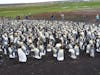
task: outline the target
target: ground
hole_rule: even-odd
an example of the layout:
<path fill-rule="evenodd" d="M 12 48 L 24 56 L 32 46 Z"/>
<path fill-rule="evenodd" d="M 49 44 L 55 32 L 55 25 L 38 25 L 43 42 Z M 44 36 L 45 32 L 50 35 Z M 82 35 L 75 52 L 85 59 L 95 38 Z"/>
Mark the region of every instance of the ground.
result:
<path fill-rule="evenodd" d="M 57 12 L 45 13 L 41 14 L 33 15 L 30 16 L 30 19 L 41 19 L 50 20 L 50 18 L 53 14 L 56 18 L 56 20 L 61 20 L 61 16 L 59 16 L 63 13 L 65 16 L 65 20 L 69 21 L 68 20 L 76 21 L 80 22 L 78 21 L 87 22 L 94 22 L 97 20 L 95 18 L 98 13 L 100 16 L 100 8 L 96 8 L 98 9 L 89 9 L 85 10 L 87 9 L 83 10 L 79 10 L 66 12 Z"/>
<path fill-rule="evenodd" d="M 18 60 L 8 60 L 8 59 L 7 57 L 4 63 L 0 65 L 0 75 L 100 75 L 100 54 L 98 53 L 97 52 L 95 58 L 92 58 L 87 55 L 83 53 L 77 58 L 79 59 L 74 60 L 69 57 L 67 53 L 65 53 L 65 60 L 61 62 L 59 62 L 55 59 L 57 58 L 53 58 L 51 53 L 48 53 L 47 55 L 42 58 L 44 59 L 38 60 L 30 57 L 29 56 L 28 61 L 27 63 L 18 63 Z"/>

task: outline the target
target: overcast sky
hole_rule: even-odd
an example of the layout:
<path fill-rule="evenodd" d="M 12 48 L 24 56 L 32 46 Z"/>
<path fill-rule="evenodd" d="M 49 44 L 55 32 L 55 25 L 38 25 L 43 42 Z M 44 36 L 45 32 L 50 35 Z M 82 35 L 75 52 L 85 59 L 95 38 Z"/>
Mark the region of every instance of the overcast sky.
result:
<path fill-rule="evenodd" d="M 54 1 L 62 1 L 60 0 L 0 0 L 0 4 L 4 4 L 15 3 L 32 3 L 30 2 L 34 3 L 37 2 L 41 2 Z"/>

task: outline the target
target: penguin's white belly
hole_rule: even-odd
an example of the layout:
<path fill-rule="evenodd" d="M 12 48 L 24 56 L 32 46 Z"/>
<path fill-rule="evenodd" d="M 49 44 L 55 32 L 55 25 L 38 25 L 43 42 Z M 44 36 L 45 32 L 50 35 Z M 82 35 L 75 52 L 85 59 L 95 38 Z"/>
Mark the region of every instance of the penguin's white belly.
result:
<path fill-rule="evenodd" d="M 29 55 L 29 50 L 27 50 L 27 49 L 24 45 L 22 48 L 26 55 Z"/>
<path fill-rule="evenodd" d="M 96 47 L 98 48 L 99 47 L 99 43 L 96 43 Z"/>
<path fill-rule="evenodd" d="M 46 54 L 46 53 L 43 47 L 40 47 L 40 54 L 41 56 Z"/>
<path fill-rule="evenodd" d="M 76 51 L 76 55 L 79 55 L 79 48 L 76 48 L 75 51 Z"/>
<path fill-rule="evenodd" d="M 88 44 L 86 51 L 86 53 L 89 53 L 90 51 L 90 46 Z"/>
<path fill-rule="evenodd" d="M 6 41 L 4 41 L 4 45 L 7 45 L 9 43 Z"/>
<path fill-rule="evenodd" d="M 64 59 L 64 51 L 63 50 L 59 50 L 57 58 L 58 61 L 63 61 Z"/>
<path fill-rule="evenodd" d="M 95 54 L 94 49 L 91 49 L 90 54 L 91 57 L 95 57 Z"/>
<path fill-rule="evenodd" d="M 53 48 L 53 57 L 57 57 L 57 49 Z"/>
<path fill-rule="evenodd" d="M 47 52 L 51 52 L 51 49 L 49 48 L 48 47 Z"/>
<path fill-rule="evenodd" d="M 20 51 L 18 48 L 18 50 L 19 62 L 26 62 L 27 60 L 27 58 L 24 52 L 20 49 Z"/>
<path fill-rule="evenodd" d="M 10 36 L 11 41 L 12 43 L 14 39 L 13 36 Z"/>
<path fill-rule="evenodd" d="M 69 49 L 69 52 L 71 52 L 71 56 L 69 56 L 73 59 L 76 59 L 77 58 L 75 54 L 75 50 L 73 49 Z"/>
<path fill-rule="evenodd" d="M 80 48 L 82 48 L 83 42 L 80 42 Z"/>
<path fill-rule="evenodd" d="M 9 58 L 15 58 L 16 57 L 15 53 L 13 53 L 9 55 Z"/>
<path fill-rule="evenodd" d="M 12 52 L 14 51 L 10 48 L 8 48 L 9 52 L 9 58 L 15 58 L 15 52 Z"/>
<path fill-rule="evenodd" d="M 40 53 L 39 49 L 34 49 L 35 56 L 33 56 L 37 59 L 41 59 Z"/>

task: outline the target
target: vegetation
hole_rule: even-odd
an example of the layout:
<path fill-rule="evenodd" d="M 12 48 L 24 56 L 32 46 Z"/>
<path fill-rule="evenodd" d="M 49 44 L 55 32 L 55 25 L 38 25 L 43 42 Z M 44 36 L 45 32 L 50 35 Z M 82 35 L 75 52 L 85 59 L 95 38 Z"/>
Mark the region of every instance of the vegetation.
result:
<path fill-rule="evenodd" d="M 88 9 L 86 8 L 91 9 L 100 8 L 100 2 L 58 2 L 54 3 L 50 3 L 52 4 L 49 3 L 48 5 L 46 4 L 42 5 L 44 4 L 38 5 L 33 5 L 35 4 L 27 6 L 23 6 L 13 7 L 14 6 L 10 7 L 5 7 L 1 6 L 0 9 L 0 16 L 11 17 L 19 16 L 23 16 L 27 15 L 36 14 L 48 12 L 57 12 L 70 11 L 79 10 Z"/>

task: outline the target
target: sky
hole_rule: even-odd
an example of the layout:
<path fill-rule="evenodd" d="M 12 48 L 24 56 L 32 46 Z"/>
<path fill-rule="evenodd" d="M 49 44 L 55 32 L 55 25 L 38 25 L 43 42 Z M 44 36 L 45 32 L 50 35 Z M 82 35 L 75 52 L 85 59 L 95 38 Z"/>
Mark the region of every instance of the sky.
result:
<path fill-rule="evenodd" d="M 62 1 L 60 0 L 0 0 L 0 4 L 4 4 L 17 3 L 33 3 L 38 2 L 42 2 L 55 1 Z"/>

